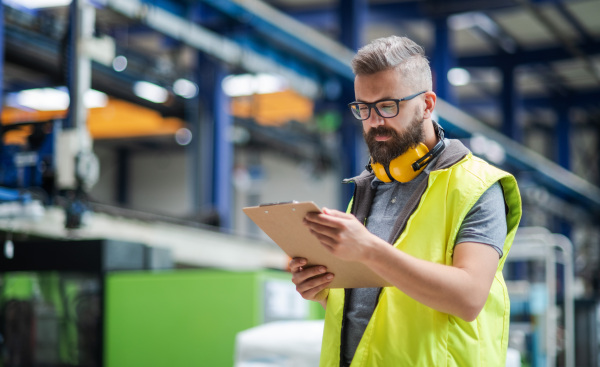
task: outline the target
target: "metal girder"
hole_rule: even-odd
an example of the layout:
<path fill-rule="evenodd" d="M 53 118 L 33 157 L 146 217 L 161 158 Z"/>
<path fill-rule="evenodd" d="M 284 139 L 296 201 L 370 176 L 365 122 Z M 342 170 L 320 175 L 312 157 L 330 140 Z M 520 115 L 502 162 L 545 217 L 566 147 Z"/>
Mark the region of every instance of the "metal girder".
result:
<path fill-rule="evenodd" d="M 573 57 L 571 53 L 562 47 L 551 47 L 534 50 L 522 50 L 517 53 L 504 57 L 498 57 L 498 55 L 474 56 L 465 56 L 457 58 L 457 64 L 462 67 L 501 67 L 503 63 L 509 61 L 515 65 L 522 65 L 536 63 L 546 63 L 568 59 Z M 600 42 L 594 41 L 588 41 L 579 46 L 582 51 L 589 55 L 600 54 Z"/>
<path fill-rule="evenodd" d="M 436 108 L 442 124 L 449 132 L 468 137 L 475 135 L 481 135 L 496 142 L 503 147 L 507 161 L 521 170 L 535 172 L 539 182 L 556 193 L 560 193 L 565 198 L 575 202 L 580 206 L 596 214 L 600 212 L 600 188 L 592 184 L 564 168 L 480 122 L 467 114 L 442 100 L 438 99 Z"/>
<path fill-rule="evenodd" d="M 180 41 L 196 49 L 213 56 L 227 64 L 243 68 L 248 71 L 257 73 L 266 72 L 280 74 L 288 80 L 292 88 L 309 97 L 315 97 L 319 91 L 318 82 L 311 78 L 301 74 L 285 65 L 278 63 L 268 56 L 259 53 L 227 37 L 223 36 L 168 11 L 160 6 L 135 0 L 106 0 L 105 5 L 109 8 L 130 18 L 138 20 L 155 30 L 172 38 Z M 321 56 L 322 61 L 330 58 Z"/>
<path fill-rule="evenodd" d="M 574 91 L 569 91 L 569 95 L 561 97 L 561 103 L 574 107 L 581 107 L 585 108 L 598 106 L 598 102 L 600 99 L 600 89 L 596 89 L 581 93 Z M 521 96 L 520 103 L 525 109 L 538 108 L 550 108 L 556 106 L 556 100 L 546 97 L 525 97 Z M 472 99 L 466 102 L 461 102 L 457 104 L 462 108 L 468 110 L 476 108 L 493 108 L 497 106 L 498 101 L 490 99 L 492 96 L 484 95 L 485 99 Z"/>
<path fill-rule="evenodd" d="M 352 71 L 349 66 L 349 62 L 353 56 L 353 52 L 340 44 L 324 36 L 313 29 L 299 22 L 259 0 L 248 0 L 236 2 L 228 0 L 202 0 L 206 3 L 233 18 L 256 29 L 261 35 L 282 45 L 306 59 L 332 73 L 353 79 Z"/>

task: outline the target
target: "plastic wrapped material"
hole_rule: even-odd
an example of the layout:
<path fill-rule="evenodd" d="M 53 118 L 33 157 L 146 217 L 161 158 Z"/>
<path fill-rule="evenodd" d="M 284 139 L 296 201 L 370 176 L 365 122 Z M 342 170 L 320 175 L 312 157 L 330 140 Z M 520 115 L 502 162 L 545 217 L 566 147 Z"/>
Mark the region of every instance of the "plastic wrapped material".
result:
<path fill-rule="evenodd" d="M 318 366 L 320 353 L 323 329 L 323 320 L 312 320 L 310 321 L 281 321 L 264 324 L 238 333 L 236 338 L 235 367 L 311 367 Z"/>

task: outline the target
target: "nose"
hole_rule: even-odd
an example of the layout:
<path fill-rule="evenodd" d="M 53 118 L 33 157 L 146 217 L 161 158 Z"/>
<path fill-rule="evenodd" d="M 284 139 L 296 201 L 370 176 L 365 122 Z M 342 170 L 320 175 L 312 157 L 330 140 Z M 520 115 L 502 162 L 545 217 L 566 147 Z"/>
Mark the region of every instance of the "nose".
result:
<path fill-rule="evenodd" d="M 371 127 L 374 127 L 385 124 L 385 119 L 379 115 L 375 109 L 371 107 L 370 115 L 368 119 L 367 119 L 363 121 Z"/>

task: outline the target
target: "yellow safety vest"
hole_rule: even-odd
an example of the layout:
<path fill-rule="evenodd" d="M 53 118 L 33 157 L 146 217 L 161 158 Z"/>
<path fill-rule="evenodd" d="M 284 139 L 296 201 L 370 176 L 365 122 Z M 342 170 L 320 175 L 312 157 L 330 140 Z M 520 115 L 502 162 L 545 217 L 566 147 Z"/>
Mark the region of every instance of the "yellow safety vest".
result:
<path fill-rule="evenodd" d="M 479 198 L 493 183 L 500 181 L 508 208 L 507 220 L 508 232 L 503 248 L 504 255 L 500 260 L 488 299 L 475 321 L 467 322 L 458 317 L 437 311 L 414 300 L 395 287 L 382 288 L 376 308 L 358 346 L 351 366 L 391 366 L 431 367 L 448 366 L 464 367 L 479 366 L 504 366 L 507 352 L 510 304 L 502 272 L 505 260 L 513 241 L 521 216 L 521 200 L 516 181 L 513 176 L 469 154 L 450 168 L 430 172 L 428 185 L 417 207 L 410 217 L 403 232 L 395 242 L 394 247 L 418 258 L 441 264 L 452 265 L 455 240 L 462 221 Z M 321 367 L 340 366 L 340 337 L 342 326 L 344 303 L 344 289 L 331 289 L 328 298 L 320 363 Z"/>

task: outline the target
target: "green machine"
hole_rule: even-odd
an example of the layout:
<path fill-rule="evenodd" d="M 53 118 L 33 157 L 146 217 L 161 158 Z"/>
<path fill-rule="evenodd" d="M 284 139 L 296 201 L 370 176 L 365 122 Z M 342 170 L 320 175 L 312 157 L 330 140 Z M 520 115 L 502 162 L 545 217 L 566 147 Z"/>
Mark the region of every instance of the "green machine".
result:
<path fill-rule="evenodd" d="M 0 367 L 36 366 L 43 367 L 72 367 L 233 366 L 237 332 L 274 321 L 323 319 L 324 312 L 320 305 L 304 300 L 296 292 L 289 273 L 275 270 L 233 271 L 206 269 L 174 269 L 167 254 L 140 244 L 103 240 L 56 241 L 42 239 L 14 242 L 14 252 L 0 254 Z"/>
<path fill-rule="evenodd" d="M 217 270 L 175 270 L 162 272 L 121 272 L 108 274 L 106 281 L 105 306 L 105 367 L 196 366 L 232 366 L 234 362 L 235 337 L 238 332 L 271 321 L 301 319 L 323 319 L 324 311 L 320 305 L 302 299 L 296 292 L 289 273 L 278 271 L 260 271 L 236 272 Z"/>

